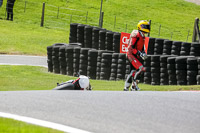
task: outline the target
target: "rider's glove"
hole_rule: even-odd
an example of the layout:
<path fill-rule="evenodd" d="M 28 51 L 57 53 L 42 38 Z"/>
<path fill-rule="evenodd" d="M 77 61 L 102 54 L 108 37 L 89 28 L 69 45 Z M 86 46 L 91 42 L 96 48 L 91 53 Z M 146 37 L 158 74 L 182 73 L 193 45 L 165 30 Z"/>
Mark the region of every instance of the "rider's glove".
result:
<path fill-rule="evenodd" d="M 138 51 L 138 55 L 144 60 L 147 59 L 147 56 L 145 52 L 142 52 Z"/>

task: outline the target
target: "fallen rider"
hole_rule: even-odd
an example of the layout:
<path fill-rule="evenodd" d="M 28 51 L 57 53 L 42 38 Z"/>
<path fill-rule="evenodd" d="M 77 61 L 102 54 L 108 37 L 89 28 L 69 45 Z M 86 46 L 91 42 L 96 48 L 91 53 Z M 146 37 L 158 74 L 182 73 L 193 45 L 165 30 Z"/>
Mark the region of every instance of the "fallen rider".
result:
<path fill-rule="evenodd" d="M 82 75 L 80 75 L 78 79 L 74 80 L 70 80 L 59 84 L 60 83 L 57 83 L 57 87 L 56 87 L 52 90 L 92 90 L 89 80 L 90 79 L 86 76 Z"/>

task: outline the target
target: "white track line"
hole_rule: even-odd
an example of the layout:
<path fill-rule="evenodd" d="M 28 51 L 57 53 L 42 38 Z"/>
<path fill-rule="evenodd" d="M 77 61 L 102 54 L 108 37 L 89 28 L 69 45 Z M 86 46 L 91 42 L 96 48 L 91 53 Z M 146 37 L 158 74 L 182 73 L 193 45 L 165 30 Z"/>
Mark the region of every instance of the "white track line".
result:
<path fill-rule="evenodd" d="M 0 113 L 0 117 L 8 118 L 20 121 L 26 122 L 31 124 L 38 125 L 44 127 L 55 129 L 61 131 L 63 131 L 69 133 L 92 133 L 87 131 L 82 130 L 67 126 L 51 122 L 41 120 L 33 118 L 21 116 L 7 113 L 1 112 Z"/>

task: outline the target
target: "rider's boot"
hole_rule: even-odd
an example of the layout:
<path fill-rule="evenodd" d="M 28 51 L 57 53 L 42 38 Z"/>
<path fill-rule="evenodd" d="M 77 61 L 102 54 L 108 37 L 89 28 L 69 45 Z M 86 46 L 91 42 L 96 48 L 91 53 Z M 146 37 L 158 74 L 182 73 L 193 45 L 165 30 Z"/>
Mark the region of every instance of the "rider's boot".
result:
<path fill-rule="evenodd" d="M 131 83 L 125 82 L 124 92 L 125 91 L 129 91 L 129 86 L 130 88 Z"/>
<path fill-rule="evenodd" d="M 133 69 L 127 77 L 127 78 L 125 82 L 124 91 L 129 91 L 129 87 L 130 87 L 132 82 L 132 78 L 135 73 L 135 69 L 134 71 Z"/>
<path fill-rule="evenodd" d="M 138 86 L 139 81 L 138 80 L 134 80 L 131 87 L 131 91 L 139 91 L 140 89 Z"/>

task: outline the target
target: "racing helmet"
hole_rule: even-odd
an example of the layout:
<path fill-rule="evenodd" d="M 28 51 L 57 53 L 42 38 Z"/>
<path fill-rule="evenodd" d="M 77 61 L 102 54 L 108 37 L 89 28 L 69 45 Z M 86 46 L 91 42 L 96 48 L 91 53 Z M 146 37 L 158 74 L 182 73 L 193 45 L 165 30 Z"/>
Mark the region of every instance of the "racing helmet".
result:
<path fill-rule="evenodd" d="M 138 30 L 144 32 L 145 33 L 149 33 L 150 31 L 150 26 L 149 22 L 145 20 L 141 20 L 137 25 Z"/>
<path fill-rule="evenodd" d="M 79 76 L 80 80 L 79 78 L 79 83 L 80 87 L 84 89 L 84 90 L 88 90 L 89 86 L 90 86 L 89 79 L 87 76 L 81 75 Z"/>

